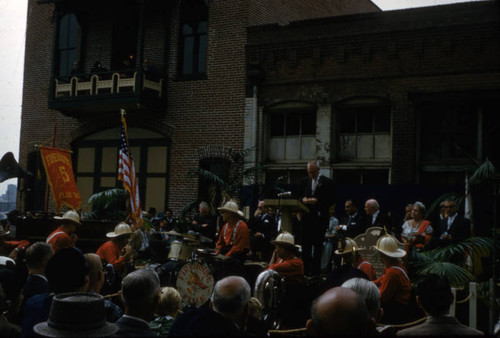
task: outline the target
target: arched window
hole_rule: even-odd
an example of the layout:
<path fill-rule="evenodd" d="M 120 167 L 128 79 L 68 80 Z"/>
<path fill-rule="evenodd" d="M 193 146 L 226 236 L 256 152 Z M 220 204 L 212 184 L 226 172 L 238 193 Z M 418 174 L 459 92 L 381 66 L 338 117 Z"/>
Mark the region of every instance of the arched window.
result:
<path fill-rule="evenodd" d="M 181 40 L 180 75 L 187 78 L 192 77 L 198 78 L 204 76 L 206 72 L 207 44 L 208 20 L 208 0 L 183 0 L 181 10 L 181 21 L 180 34 Z"/>
<path fill-rule="evenodd" d="M 57 54 L 57 65 L 56 70 L 58 76 L 68 76 L 73 66 L 74 61 L 77 60 L 77 46 L 79 45 L 80 35 L 80 26 L 75 14 L 71 13 L 68 13 L 63 15 L 60 19 L 58 27 Z"/>

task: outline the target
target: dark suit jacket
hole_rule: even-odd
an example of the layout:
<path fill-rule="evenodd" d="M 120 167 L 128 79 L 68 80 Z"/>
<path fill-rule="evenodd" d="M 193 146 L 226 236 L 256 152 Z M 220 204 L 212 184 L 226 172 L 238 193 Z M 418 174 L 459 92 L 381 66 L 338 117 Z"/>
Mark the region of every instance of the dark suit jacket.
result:
<path fill-rule="evenodd" d="M 116 337 L 153 337 L 155 336 L 153 332 L 150 328 L 148 324 L 138 320 L 134 318 L 126 317 L 121 317 L 116 323 L 119 329 L 113 336 Z"/>
<path fill-rule="evenodd" d="M 466 335 L 484 335 L 484 333 L 475 329 L 471 328 L 460 323 L 455 317 L 439 316 L 429 316 L 424 323 L 416 326 L 401 330 L 396 333 L 397 336 L 440 336 L 445 335 L 449 336 Z"/>
<path fill-rule="evenodd" d="M 457 214 L 448 231 L 447 226 L 448 218 L 441 220 L 439 226 L 439 232 L 435 234 L 435 237 L 438 238 L 446 231 L 452 236 L 453 242 L 460 242 L 470 237 L 471 233 L 471 227 L 470 220 L 464 217 Z"/>
<path fill-rule="evenodd" d="M 309 198 L 313 197 L 318 199 L 317 205 L 305 205 L 309 208 L 310 212 L 305 215 L 304 221 L 307 222 L 306 219 L 313 219 L 319 220 L 321 227 L 317 227 L 317 232 L 323 235 L 328 225 L 329 214 L 328 209 L 334 202 L 334 185 L 333 180 L 323 175 L 322 174 L 319 178 L 318 184 L 313 194 L 312 191 L 312 180 L 309 176 L 302 179 L 299 189 L 299 199 L 301 203 L 304 196 Z"/>
<path fill-rule="evenodd" d="M 354 238 L 358 235 L 363 233 L 366 229 L 366 222 L 363 216 L 358 212 L 355 216 L 351 218 L 347 216 L 341 218 L 340 223 L 342 225 L 346 225 L 347 227 L 346 231 L 342 230 L 341 229 L 341 233 L 350 238 Z"/>
<path fill-rule="evenodd" d="M 214 337 L 229 336 L 242 336 L 245 334 L 230 320 L 225 318 L 218 313 L 206 307 L 200 307 L 200 308 L 189 310 L 178 316 L 171 329 L 168 337 L 189 337 L 210 336 Z"/>
<path fill-rule="evenodd" d="M 37 294 L 40 294 L 48 292 L 48 282 L 42 277 L 38 275 L 34 275 L 32 274 L 30 275 L 29 275 L 24 286 L 23 291 L 23 295 L 24 301 L 26 301 L 31 297 Z"/>
<path fill-rule="evenodd" d="M 374 223 L 372 225 L 372 216 L 365 215 L 365 226 L 366 228 L 373 227 L 380 227 L 384 228 L 384 225 L 387 229 L 387 231 L 391 232 L 392 230 L 392 222 L 390 218 L 385 214 L 381 212 L 380 211 L 376 218 Z"/>

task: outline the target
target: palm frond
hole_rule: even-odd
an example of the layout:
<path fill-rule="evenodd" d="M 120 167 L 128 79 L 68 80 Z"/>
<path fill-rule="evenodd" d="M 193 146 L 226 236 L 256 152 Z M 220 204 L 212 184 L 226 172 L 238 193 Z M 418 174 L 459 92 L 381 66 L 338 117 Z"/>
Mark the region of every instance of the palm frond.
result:
<path fill-rule="evenodd" d="M 469 250 L 468 251 L 483 257 L 488 256 L 495 250 L 495 242 L 492 238 L 486 237 L 481 237 L 471 237 L 460 243 L 462 245 Z"/>
<path fill-rule="evenodd" d="M 488 159 L 480 165 L 475 171 L 470 178 L 470 183 L 473 184 L 478 184 L 489 181 L 490 180 L 494 177 L 497 170 L 491 162 Z"/>
<path fill-rule="evenodd" d="M 194 200 L 190 201 L 183 207 L 179 213 L 179 219 L 184 219 L 186 214 L 190 212 L 191 210 L 195 209 L 199 201 L 197 200 Z"/>
<path fill-rule="evenodd" d="M 453 244 L 443 247 L 439 247 L 422 253 L 427 255 L 436 261 L 448 261 L 452 257 L 465 257 L 466 249 L 467 248 L 460 243 Z"/>
<path fill-rule="evenodd" d="M 211 183 L 224 187 L 228 185 L 227 184 L 224 180 L 214 173 L 208 170 L 203 169 L 198 167 L 198 171 L 199 177 L 205 179 Z"/>
<path fill-rule="evenodd" d="M 435 261 L 431 263 L 421 267 L 417 271 L 417 276 L 423 276 L 427 274 L 434 273 L 439 275 L 443 275 L 447 277 L 451 285 L 455 287 L 462 286 L 468 283 L 468 282 L 475 281 L 475 277 L 472 273 L 465 269 L 455 264 L 447 262 Z"/>
<path fill-rule="evenodd" d="M 88 200 L 86 204 L 95 205 L 101 205 L 105 208 L 108 208 L 112 204 L 117 202 L 126 197 L 126 191 L 121 188 L 114 188 L 110 189 L 91 195 Z"/>

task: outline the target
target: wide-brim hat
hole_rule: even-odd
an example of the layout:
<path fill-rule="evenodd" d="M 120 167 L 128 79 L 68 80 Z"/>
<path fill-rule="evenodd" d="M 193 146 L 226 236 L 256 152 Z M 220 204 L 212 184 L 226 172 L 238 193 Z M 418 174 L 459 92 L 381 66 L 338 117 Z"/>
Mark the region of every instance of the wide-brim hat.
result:
<path fill-rule="evenodd" d="M 65 212 L 62 217 L 58 216 L 54 216 L 54 219 L 66 221 L 70 221 L 76 224 L 81 225 L 80 218 L 79 214 L 75 211 L 73 210 L 69 210 Z"/>
<path fill-rule="evenodd" d="M 118 327 L 114 324 L 110 323 L 106 321 L 106 314 L 103 296 L 95 293 L 62 293 L 54 296 L 52 303 L 48 320 L 33 327 L 34 332 L 40 335 L 50 337 L 106 337 L 110 336 L 118 331 Z"/>
<path fill-rule="evenodd" d="M 12 258 L 4 256 L 0 256 L 0 267 L 5 267 L 12 266 L 12 267 L 16 265 L 15 260 L 12 259 Z"/>
<path fill-rule="evenodd" d="M 219 207 L 218 210 L 220 211 L 224 211 L 232 213 L 241 216 L 239 217 L 244 217 L 244 213 L 241 211 L 240 211 L 238 206 L 236 202 L 232 201 L 229 201 L 225 203 L 223 207 Z"/>
<path fill-rule="evenodd" d="M 380 237 L 374 247 L 376 250 L 386 255 L 387 256 L 395 258 L 400 258 L 405 256 L 407 252 L 399 248 L 399 245 L 397 239 L 390 235 L 385 235 L 381 237 Z"/>
<path fill-rule="evenodd" d="M 277 236 L 275 240 L 271 241 L 271 244 L 276 245 L 280 245 L 291 248 L 297 250 L 302 248 L 298 245 L 296 245 L 294 241 L 294 237 L 291 233 L 284 231 Z"/>
<path fill-rule="evenodd" d="M 340 255 L 342 255 L 352 253 L 359 250 L 356 242 L 352 239 L 347 237 L 343 242 L 343 240 L 339 240 L 338 244 L 338 248 L 339 249 L 335 250 L 335 254 Z"/>
<path fill-rule="evenodd" d="M 122 222 L 115 226 L 114 232 L 108 232 L 106 235 L 106 237 L 110 238 L 114 238 L 119 236 L 132 234 L 133 232 L 131 228 L 127 223 Z"/>

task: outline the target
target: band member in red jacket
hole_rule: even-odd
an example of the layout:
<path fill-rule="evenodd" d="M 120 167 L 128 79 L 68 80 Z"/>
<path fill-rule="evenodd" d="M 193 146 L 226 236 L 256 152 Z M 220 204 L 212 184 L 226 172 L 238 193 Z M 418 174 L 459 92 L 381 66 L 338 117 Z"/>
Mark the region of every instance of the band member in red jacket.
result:
<path fill-rule="evenodd" d="M 67 247 L 74 247 L 78 238 L 76 235 L 76 231 L 77 225 L 81 225 L 80 221 L 80 217 L 78 213 L 74 210 L 69 210 L 64 213 L 62 217 L 56 216 L 53 218 L 61 221 L 61 225 L 53 232 L 47 237 L 46 242 L 52 247 L 54 254 L 60 249 Z"/>
<path fill-rule="evenodd" d="M 406 252 L 399 248 L 398 242 L 393 236 L 387 235 L 383 235 L 377 242 L 375 248 L 379 253 L 380 260 L 385 266 L 384 274 L 373 282 L 378 286 L 380 293 L 381 306 L 384 310 L 384 314 L 382 318 L 381 322 L 385 324 L 400 324 L 408 321 L 409 306 L 411 295 L 411 283 L 405 268 L 399 259 L 405 256 Z"/>
<path fill-rule="evenodd" d="M 293 235 L 287 232 L 284 232 L 279 234 L 275 240 L 270 242 L 275 246 L 275 252 L 268 269 L 274 270 L 283 276 L 292 278 L 297 282 L 302 283 L 304 280 L 304 264 L 301 258 L 298 258 L 300 247 L 295 244 Z"/>
<path fill-rule="evenodd" d="M 223 207 L 218 208 L 225 223 L 220 231 L 218 240 L 216 244 L 216 252 L 223 255 L 244 261 L 250 249 L 248 227 L 243 219 L 244 213 L 238 209 L 237 203 L 233 201 L 230 201 L 225 203 Z"/>

